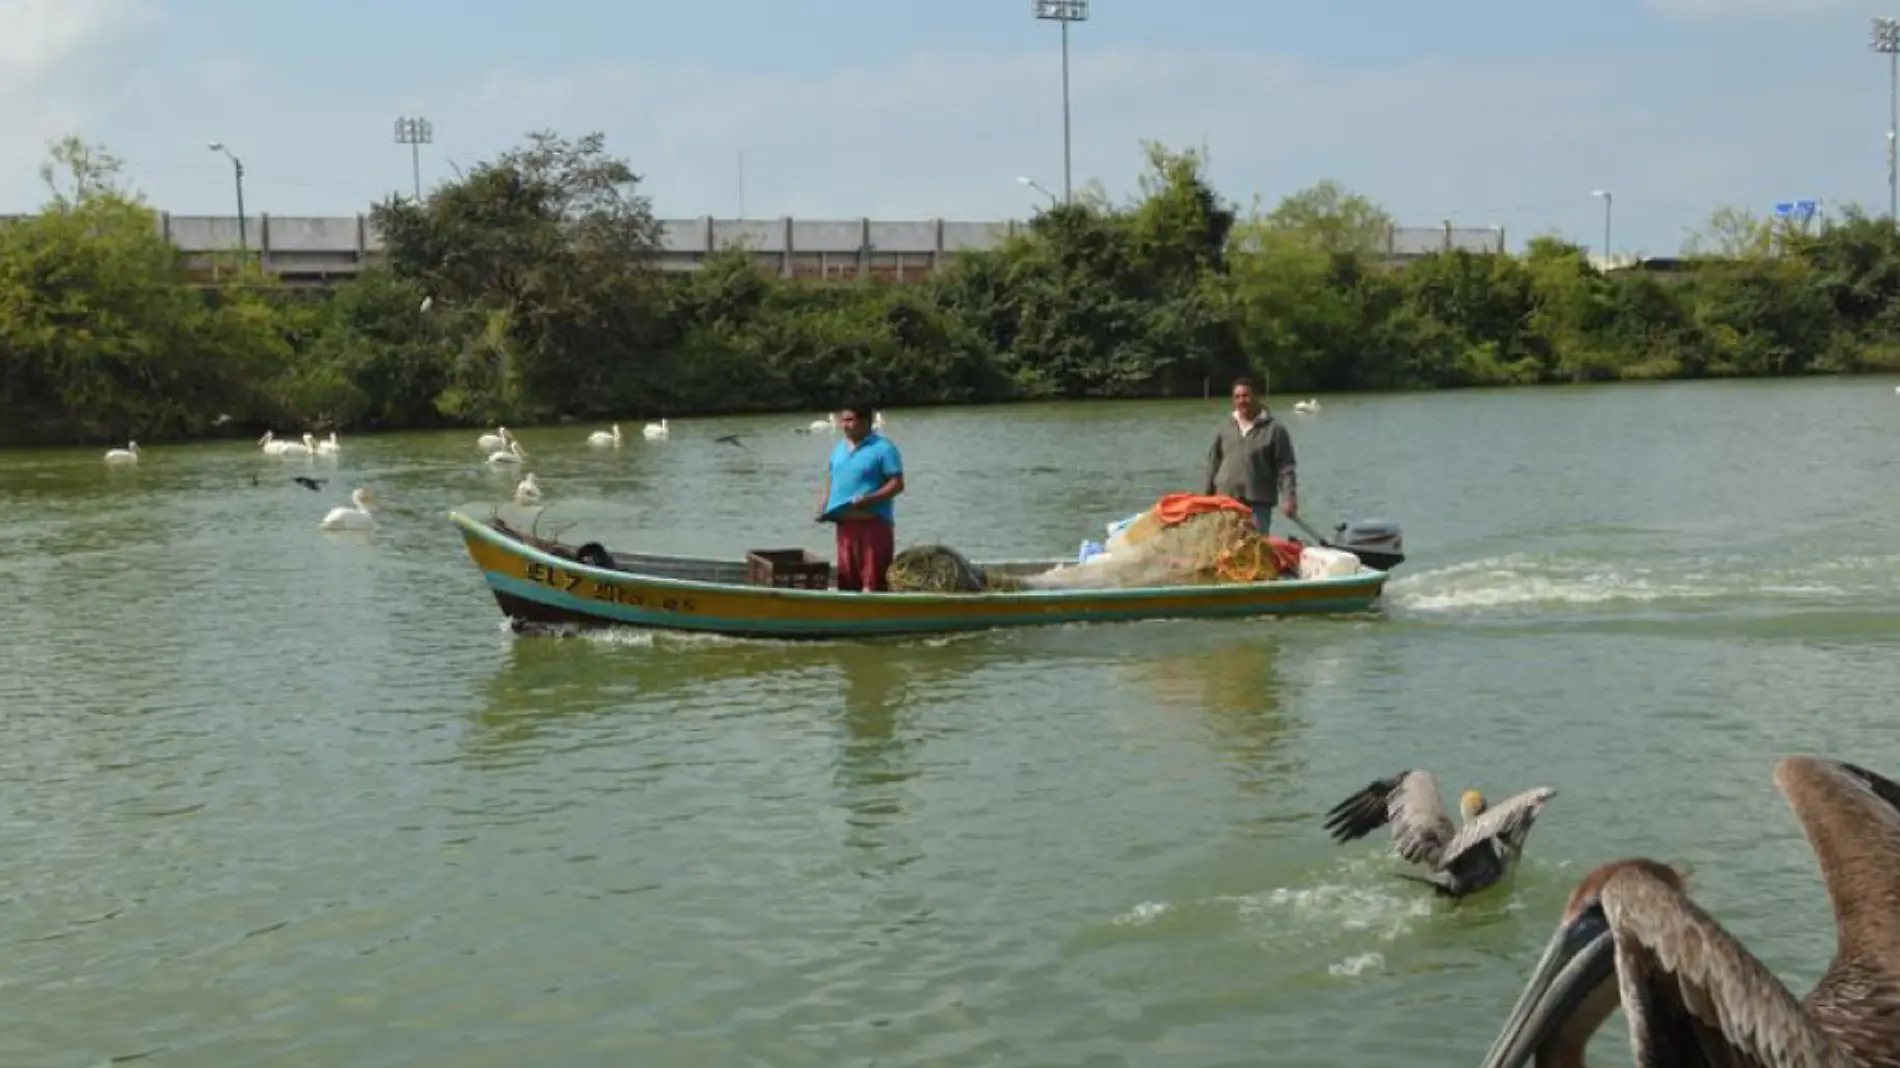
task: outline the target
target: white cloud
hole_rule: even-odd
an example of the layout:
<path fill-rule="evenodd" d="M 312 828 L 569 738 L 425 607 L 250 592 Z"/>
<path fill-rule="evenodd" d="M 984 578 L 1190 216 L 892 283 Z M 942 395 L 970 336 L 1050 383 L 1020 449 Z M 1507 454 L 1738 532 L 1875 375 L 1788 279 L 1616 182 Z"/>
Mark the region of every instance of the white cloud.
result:
<path fill-rule="evenodd" d="M 96 115 L 97 96 L 90 81 L 96 71 L 105 67 L 111 45 L 148 21 L 152 14 L 141 0 L 0 0 L 0 115 L 6 115 L 4 140 L 0 140 L 0 187 L 10 192 L 24 180 L 37 183 L 36 173 L 47 141 L 83 126 Z"/>

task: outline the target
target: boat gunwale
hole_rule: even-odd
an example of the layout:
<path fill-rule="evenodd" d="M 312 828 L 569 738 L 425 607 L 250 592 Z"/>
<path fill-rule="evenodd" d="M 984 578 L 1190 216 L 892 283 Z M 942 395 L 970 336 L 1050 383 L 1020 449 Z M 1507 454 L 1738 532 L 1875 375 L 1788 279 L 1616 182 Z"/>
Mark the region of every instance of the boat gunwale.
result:
<path fill-rule="evenodd" d="M 457 526 L 502 550 L 601 582 L 624 583 L 630 579 L 664 589 L 705 593 L 709 592 L 821 602 L 939 604 L 1093 600 L 1149 600 L 1187 595 L 1207 601 L 1306 590 L 1336 590 L 1346 595 L 1363 590 L 1376 602 L 1390 573 L 1361 565 L 1364 570 L 1350 575 L 1319 579 L 1277 579 L 1262 582 L 1056 589 L 1033 589 L 948 593 L 924 591 L 854 591 L 762 586 L 670 577 L 633 570 L 608 569 L 555 555 L 453 509 L 448 516 Z M 641 553 L 635 555 L 687 565 L 731 567 L 736 561 L 721 558 Z M 1053 568 L 1067 561 L 1030 560 L 977 562 L 977 567 L 1003 567 L 1047 564 Z"/>

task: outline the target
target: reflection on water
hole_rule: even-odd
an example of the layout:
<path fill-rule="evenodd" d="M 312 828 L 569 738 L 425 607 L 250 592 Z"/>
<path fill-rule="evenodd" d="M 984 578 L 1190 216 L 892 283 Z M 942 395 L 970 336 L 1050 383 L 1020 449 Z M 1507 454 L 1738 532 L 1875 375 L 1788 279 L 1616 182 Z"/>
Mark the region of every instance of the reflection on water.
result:
<path fill-rule="evenodd" d="M 1299 723 L 1290 683 L 1279 670 L 1283 644 L 1268 626 L 1252 626 L 1243 635 L 1213 637 L 1197 626 L 1190 631 L 1188 641 L 1171 641 L 1142 655 L 1125 658 L 1118 664 L 1118 673 L 1136 685 L 1138 692 L 1151 697 L 1169 716 L 1190 719 L 1199 725 L 1206 741 L 1226 757 L 1242 791 L 1265 795 L 1305 769 L 1301 758 L 1283 745 L 1288 733 Z"/>

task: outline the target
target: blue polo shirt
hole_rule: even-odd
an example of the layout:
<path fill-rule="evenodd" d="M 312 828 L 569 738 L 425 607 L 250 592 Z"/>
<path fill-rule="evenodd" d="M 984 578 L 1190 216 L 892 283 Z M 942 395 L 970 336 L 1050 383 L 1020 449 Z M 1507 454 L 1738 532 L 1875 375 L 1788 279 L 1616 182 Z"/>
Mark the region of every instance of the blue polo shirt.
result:
<path fill-rule="evenodd" d="M 842 439 L 834 447 L 829 461 L 830 491 L 825 508 L 827 514 L 847 504 L 855 498 L 875 491 L 891 478 L 902 474 L 902 456 L 895 444 L 877 432 L 873 431 L 854 448 L 849 439 Z M 890 498 L 872 503 L 869 507 L 872 512 L 887 521 L 894 523 L 894 503 Z"/>

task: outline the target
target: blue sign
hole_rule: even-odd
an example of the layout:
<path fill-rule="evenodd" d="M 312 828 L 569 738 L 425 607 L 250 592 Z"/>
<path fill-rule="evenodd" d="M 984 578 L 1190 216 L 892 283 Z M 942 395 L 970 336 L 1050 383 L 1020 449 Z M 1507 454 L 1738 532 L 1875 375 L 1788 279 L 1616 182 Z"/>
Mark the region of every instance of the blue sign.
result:
<path fill-rule="evenodd" d="M 1817 212 L 1818 202 L 1810 199 L 1777 202 L 1774 206 L 1774 215 L 1779 218 L 1790 218 L 1802 223 L 1810 222 Z"/>

